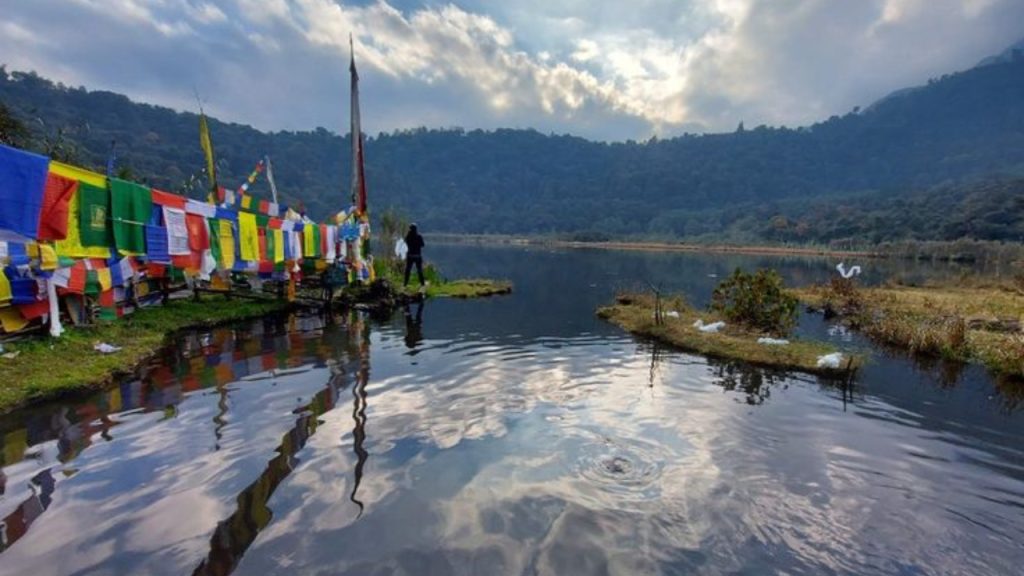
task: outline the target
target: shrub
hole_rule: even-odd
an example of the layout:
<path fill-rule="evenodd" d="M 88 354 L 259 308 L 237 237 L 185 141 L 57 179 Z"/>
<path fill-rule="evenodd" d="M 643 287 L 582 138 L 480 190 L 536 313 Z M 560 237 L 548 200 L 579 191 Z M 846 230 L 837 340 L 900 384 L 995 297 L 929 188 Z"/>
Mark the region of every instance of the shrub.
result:
<path fill-rule="evenodd" d="M 849 279 L 834 275 L 822 288 L 822 306 L 825 317 L 829 318 L 837 316 L 849 317 L 856 320 L 864 310 L 864 301 L 861 293 L 854 279 Z"/>
<path fill-rule="evenodd" d="M 736 269 L 732 275 L 719 284 L 713 292 L 711 308 L 729 320 L 750 328 L 783 336 L 790 331 L 796 323 L 798 299 L 786 291 L 782 279 L 776 271 L 761 269 L 752 274 Z"/>

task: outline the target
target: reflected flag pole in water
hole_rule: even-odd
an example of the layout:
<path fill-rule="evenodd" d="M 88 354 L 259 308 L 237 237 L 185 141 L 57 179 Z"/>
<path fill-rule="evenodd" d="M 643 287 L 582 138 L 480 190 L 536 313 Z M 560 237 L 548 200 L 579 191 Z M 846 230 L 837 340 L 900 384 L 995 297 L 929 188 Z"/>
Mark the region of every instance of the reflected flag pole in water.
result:
<path fill-rule="evenodd" d="M 352 181 L 351 188 L 352 202 L 356 208 L 356 212 L 361 215 L 366 213 L 367 207 L 367 200 L 364 165 L 364 145 L 360 119 L 358 84 L 358 75 L 354 59 L 354 45 L 352 36 L 350 33 L 350 52 L 351 56 L 350 63 L 351 85 L 351 124 L 352 152 Z"/>

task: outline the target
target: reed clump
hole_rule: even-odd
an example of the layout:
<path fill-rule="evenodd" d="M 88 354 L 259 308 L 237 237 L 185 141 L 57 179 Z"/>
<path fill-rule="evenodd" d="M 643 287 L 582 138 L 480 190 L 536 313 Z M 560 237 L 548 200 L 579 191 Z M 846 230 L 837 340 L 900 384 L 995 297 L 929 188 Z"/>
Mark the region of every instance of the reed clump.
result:
<path fill-rule="evenodd" d="M 822 312 L 826 317 L 836 318 L 881 343 L 901 348 L 910 352 L 959 361 L 974 361 L 982 363 L 998 374 L 1024 378 L 1024 333 L 1021 328 L 1024 317 L 1024 279 L 1000 280 L 972 277 L 965 277 L 940 284 L 907 285 L 894 281 L 878 287 L 861 287 L 852 279 L 834 278 L 826 284 L 795 290 L 795 295 L 812 309 Z"/>

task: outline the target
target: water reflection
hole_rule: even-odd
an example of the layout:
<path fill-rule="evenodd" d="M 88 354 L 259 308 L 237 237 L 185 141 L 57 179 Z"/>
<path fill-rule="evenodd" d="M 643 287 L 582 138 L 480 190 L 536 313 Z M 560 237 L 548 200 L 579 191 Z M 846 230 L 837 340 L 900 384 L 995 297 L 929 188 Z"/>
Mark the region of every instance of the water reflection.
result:
<path fill-rule="evenodd" d="M 925 366 L 871 348 L 855 334 L 833 333 L 816 318 L 802 317 L 800 326 L 846 349 L 863 347 L 873 358 L 853 382 L 833 381 L 715 361 L 635 340 L 592 316 L 617 286 L 661 270 L 698 305 L 710 282 L 741 260 L 596 253 L 465 251 L 444 267 L 466 275 L 510 275 L 518 288 L 512 297 L 476 302 L 430 301 L 430 311 L 410 306 L 379 325 L 361 316 L 271 318 L 245 326 L 192 333 L 134 378 L 85 402 L 46 406 L 1 418 L 0 518 L 6 518 L 0 574 L 308 574 L 897 573 L 1012 574 L 1023 561 L 1024 419 L 1011 398 L 980 369 L 965 367 L 952 385 L 943 384 L 940 366 Z M 819 269 L 800 261 L 788 263 L 788 276 L 812 278 Z"/>
<path fill-rule="evenodd" d="M 411 350 L 410 355 L 416 354 L 416 348 L 423 340 L 422 326 L 423 322 L 423 312 L 425 302 L 421 300 L 415 306 L 415 316 L 410 311 L 410 307 L 407 303 L 403 308 L 403 315 L 405 319 L 405 345 Z"/>
<path fill-rule="evenodd" d="M 233 572 L 239 561 L 259 534 L 272 520 L 273 512 L 267 504 L 277 488 L 289 475 L 298 463 L 296 455 L 316 432 L 320 422 L 319 417 L 334 409 L 341 392 L 347 385 L 350 378 L 356 380 L 353 389 L 354 402 L 355 434 L 359 435 L 356 449 L 361 460 L 355 472 L 356 479 L 351 498 L 362 510 L 363 506 L 355 497 L 362 474 L 362 466 L 368 454 L 361 447 L 365 424 L 365 389 L 369 374 L 369 330 L 363 318 L 356 312 L 348 316 L 346 324 L 352 345 L 344 358 L 350 359 L 350 365 L 336 361 L 331 365 L 331 377 L 325 387 L 316 393 L 308 403 L 293 410 L 299 415 L 291 429 L 284 434 L 276 450 L 277 456 L 270 460 L 261 475 L 237 496 L 235 512 L 228 518 L 219 522 L 210 540 L 210 553 L 194 571 L 194 575 L 222 576 Z"/>

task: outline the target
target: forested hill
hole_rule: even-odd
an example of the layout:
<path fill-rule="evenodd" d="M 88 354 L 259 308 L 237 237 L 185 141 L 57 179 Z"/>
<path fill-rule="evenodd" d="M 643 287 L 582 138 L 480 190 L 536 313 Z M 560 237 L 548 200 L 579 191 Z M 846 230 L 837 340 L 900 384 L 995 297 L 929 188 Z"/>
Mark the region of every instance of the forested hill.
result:
<path fill-rule="evenodd" d="M 687 136 L 643 142 L 603 143 L 527 130 L 414 130 L 369 137 L 366 152 L 372 208 L 396 207 L 433 232 L 509 233 L 588 233 L 618 237 L 682 237 L 755 234 L 755 228 L 778 232 L 779 216 L 798 223 L 807 209 L 875 198 L 880 202 L 944 186 L 935 198 L 977 198 L 977 194 L 948 192 L 993 177 L 1011 182 L 999 190 L 1017 189 L 1013 178 L 1024 178 L 1024 58 L 1015 57 L 930 81 L 928 85 L 896 93 L 864 109 L 803 128 L 740 127 L 734 133 Z M 117 140 L 119 162 L 153 185 L 175 190 L 202 166 L 196 115 L 132 102 L 122 95 L 61 86 L 29 73 L 0 73 L 0 100 L 31 129 L 30 145 L 38 150 L 61 145 L 61 153 L 90 166 L 104 166 L 111 140 Z M 211 128 L 225 185 L 237 186 L 263 153 L 272 155 L 277 182 L 290 203 L 301 199 L 316 217 L 342 205 L 348 180 L 348 140 L 328 131 L 263 133 L 246 126 L 212 121 Z M 927 224 L 907 235 L 934 235 L 937 229 L 964 230 L 966 235 L 1019 239 L 1018 224 L 1002 222 L 993 232 Z M 804 240 L 827 240 L 843 231 L 832 230 Z M 363 108 L 373 106 L 372 91 L 364 94 Z M 941 217 L 958 218 L 949 211 L 939 207 Z"/>

